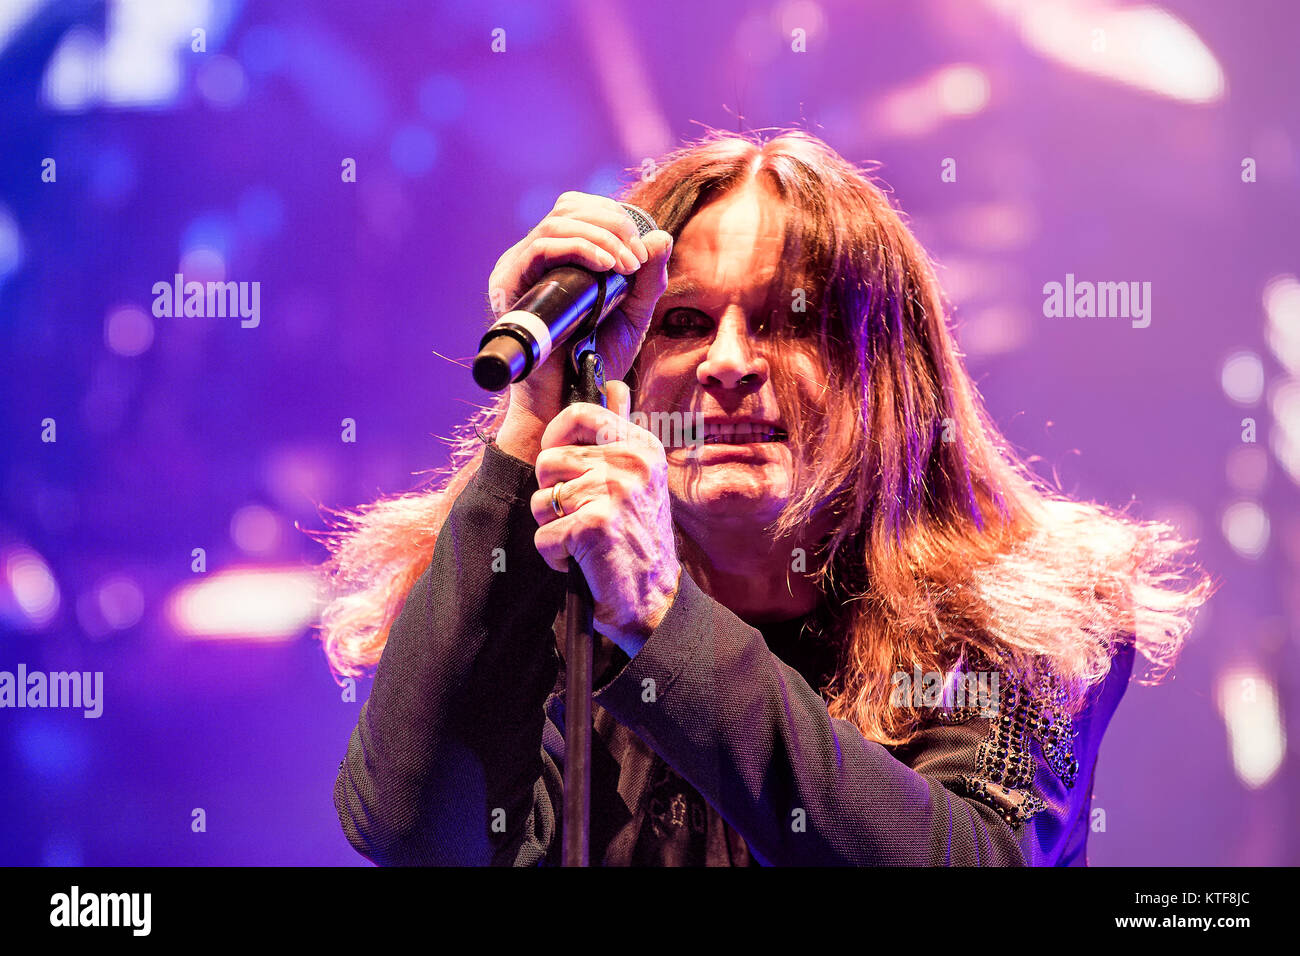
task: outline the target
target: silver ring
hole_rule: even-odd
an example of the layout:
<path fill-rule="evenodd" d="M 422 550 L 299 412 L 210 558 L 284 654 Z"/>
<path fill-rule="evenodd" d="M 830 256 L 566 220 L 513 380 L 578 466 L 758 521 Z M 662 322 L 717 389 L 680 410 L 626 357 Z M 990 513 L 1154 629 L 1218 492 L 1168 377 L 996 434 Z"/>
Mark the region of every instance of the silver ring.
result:
<path fill-rule="evenodd" d="M 564 482 L 559 480 L 553 488 L 552 492 L 551 501 L 552 508 L 557 517 L 565 517 L 566 513 L 562 505 L 559 500 L 559 495 L 560 489 Z"/>

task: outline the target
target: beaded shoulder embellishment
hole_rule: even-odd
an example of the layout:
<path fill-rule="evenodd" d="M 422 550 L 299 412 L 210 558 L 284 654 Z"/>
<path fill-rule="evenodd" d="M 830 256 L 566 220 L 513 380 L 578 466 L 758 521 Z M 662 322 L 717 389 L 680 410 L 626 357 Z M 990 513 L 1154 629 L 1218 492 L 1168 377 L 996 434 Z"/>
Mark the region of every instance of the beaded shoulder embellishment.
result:
<path fill-rule="evenodd" d="M 1030 735 L 1038 739 L 1046 763 L 1067 789 L 1073 789 L 1080 766 L 1073 750 L 1073 722 L 1066 708 L 1066 694 L 1054 676 L 1046 678 L 1044 697 L 1031 694 L 1024 681 L 1003 675 L 995 714 L 969 705 L 939 713 L 938 722 L 946 724 L 965 723 L 977 717 L 987 717 L 990 721 L 988 733 L 978 748 L 974 772 L 960 777 L 960 785 L 967 794 L 991 806 L 1011 825 L 1020 824 L 1047 807 L 1032 791 L 1035 770 Z"/>

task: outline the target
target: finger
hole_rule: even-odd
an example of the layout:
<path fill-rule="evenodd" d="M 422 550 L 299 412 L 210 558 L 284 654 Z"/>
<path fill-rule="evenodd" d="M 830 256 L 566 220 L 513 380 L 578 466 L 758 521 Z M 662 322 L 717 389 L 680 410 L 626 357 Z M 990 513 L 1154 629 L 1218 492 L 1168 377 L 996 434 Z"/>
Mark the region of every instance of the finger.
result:
<path fill-rule="evenodd" d="M 645 234 L 644 239 L 648 254 L 647 260 L 642 264 L 655 267 L 666 266 L 674 245 L 673 235 L 662 229 L 657 229 Z"/>
<path fill-rule="evenodd" d="M 540 442 L 540 449 L 545 449 L 569 445 L 602 445 L 616 441 L 623 427 L 621 418 L 609 409 L 589 402 L 578 402 L 567 406 L 548 423 Z"/>
<path fill-rule="evenodd" d="M 665 290 L 669 281 L 668 269 L 673 247 L 673 240 L 670 234 L 662 230 L 654 230 L 646 235 L 645 239 L 649 252 L 649 258 L 637 273 L 627 300 L 623 305 L 624 310 L 645 317 L 645 324 L 648 325 L 649 316 L 658 300 Z"/>
<path fill-rule="evenodd" d="M 648 249 L 628 211 L 616 201 L 608 197 L 578 192 L 566 192 L 557 201 L 554 212 L 562 216 L 575 216 L 606 228 L 613 232 L 631 247 L 641 262 L 647 261 Z"/>
<path fill-rule="evenodd" d="M 537 229 L 538 237 L 569 238 L 584 238 L 608 252 L 618 260 L 619 271 L 624 274 L 630 274 L 641 267 L 642 261 L 633 247 L 620 236 L 609 229 L 577 218 L 560 216 L 549 216 Z"/>
<path fill-rule="evenodd" d="M 650 256 L 650 251 L 634 221 L 628 216 L 629 222 L 632 222 L 631 238 L 627 242 L 637 256 L 640 264 L 647 262 Z M 627 215 L 626 209 L 623 214 Z"/>
<path fill-rule="evenodd" d="M 575 445 L 565 445 L 542 449 L 538 454 L 534 466 L 539 488 L 548 488 L 559 481 L 571 481 L 579 478 L 588 472 L 604 463 L 604 458 L 597 446 Z"/>
<path fill-rule="evenodd" d="M 568 571 L 568 552 L 565 546 L 565 536 L 553 534 L 551 526 L 545 525 L 539 527 L 534 536 L 534 546 L 547 565 L 556 571 L 563 572 Z"/>
<path fill-rule="evenodd" d="M 630 420 L 631 400 L 630 389 L 623 381 L 615 379 L 605 383 L 605 392 L 609 409 L 615 413 L 622 420 Z"/>
<path fill-rule="evenodd" d="M 513 245 L 500 256 L 488 279 L 489 301 L 494 313 L 497 317 L 509 310 L 509 306 L 515 299 L 510 297 L 513 289 L 512 277 L 518 254 L 524 249 L 533 238 L 532 232 Z"/>
<path fill-rule="evenodd" d="M 606 503 L 595 500 L 586 502 L 577 512 L 570 512 L 563 517 L 552 520 L 538 527 L 534 535 L 535 547 L 551 567 L 560 571 L 568 570 L 567 560 L 571 557 L 580 562 L 596 547 L 603 547 L 612 516 Z M 563 491 L 568 492 L 567 484 Z"/>
<path fill-rule="evenodd" d="M 598 272 L 609 271 L 619 265 L 615 257 L 590 240 L 578 237 L 537 237 L 522 256 L 528 261 L 518 280 L 518 288 L 526 289 L 534 284 L 550 269 L 567 264 L 578 264 Z"/>
<path fill-rule="evenodd" d="M 502 256 L 489 278 L 489 303 L 497 319 L 510 309 L 523 293 L 553 268 L 567 264 L 581 265 L 597 273 L 612 271 L 631 276 L 641 266 L 632 250 L 610 231 L 574 220 L 562 220 L 558 226 L 548 226 L 545 221 L 527 237 Z M 554 230 L 559 235 L 545 235 L 546 230 Z"/>
<path fill-rule="evenodd" d="M 559 493 L 555 492 L 555 484 L 541 488 L 530 497 L 529 503 L 531 512 L 539 527 L 572 516 L 593 499 L 594 495 L 579 477 L 559 484 Z M 554 502 L 557 498 L 563 514 L 558 514 L 555 509 Z"/>

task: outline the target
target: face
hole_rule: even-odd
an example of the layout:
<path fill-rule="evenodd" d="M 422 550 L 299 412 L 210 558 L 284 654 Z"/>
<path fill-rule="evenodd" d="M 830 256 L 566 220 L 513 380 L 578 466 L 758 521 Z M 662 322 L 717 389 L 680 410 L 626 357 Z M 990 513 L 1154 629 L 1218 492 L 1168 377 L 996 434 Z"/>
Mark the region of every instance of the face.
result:
<path fill-rule="evenodd" d="M 652 426 L 665 446 L 675 518 L 693 538 L 729 525 L 753 529 L 777 518 L 792 492 L 796 455 L 785 433 L 789 421 L 778 403 L 772 380 L 773 363 L 780 361 L 793 374 L 805 409 L 824 409 L 824 376 L 812 340 L 782 340 L 779 349 L 773 335 L 772 311 L 791 302 L 791 291 L 772 288 L 783 252 L 784 207 L 778 196 L 759 180 L 752 180 L 702 208 L 685 226 L 674 245 L 668 288 L 659 301 L 639 361 L 636 408 L 649 414 L 678 413 L 694 426 L 702 415 L 705 443 L 694 447 L 674 446 Z"/>

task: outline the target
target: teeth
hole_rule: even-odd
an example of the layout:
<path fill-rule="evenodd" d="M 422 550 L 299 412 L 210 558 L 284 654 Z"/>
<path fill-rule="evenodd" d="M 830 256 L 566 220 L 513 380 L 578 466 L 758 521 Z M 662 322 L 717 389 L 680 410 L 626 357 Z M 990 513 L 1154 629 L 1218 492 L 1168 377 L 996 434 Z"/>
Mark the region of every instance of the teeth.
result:
<path fill-rule="evenodd" d="M 720 443 L 768 442 L 785 439 L 785 433 L 781 428 L 744 423 L 742 424 L 722 424 L 714 425 L 704 438 L 705 443 Z"/>

